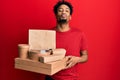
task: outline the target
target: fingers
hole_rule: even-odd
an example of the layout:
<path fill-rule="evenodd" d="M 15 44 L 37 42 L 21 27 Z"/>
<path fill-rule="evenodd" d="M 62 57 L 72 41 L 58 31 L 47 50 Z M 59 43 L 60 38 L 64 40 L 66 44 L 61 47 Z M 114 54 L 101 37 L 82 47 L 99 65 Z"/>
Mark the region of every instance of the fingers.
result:
<path fill-rule="evenodd" d="M 70 65 L 73 63 L 69 63 L 69 65 L 68 63 L 64 69 L 67 69 L 73 66 Z"/>
<path fill-rule="evenodd" d="M 74 56 L 66 56 L 67 60 L 66 62 L 66 66 L 65 69 L 73 67 L 75 65 Z"/>
<path fill-rule="evenodd" d="M 79 62 L 80 62 L 81 57 L 80 59 L 80 57 L 72 56 L 66 56 L 66 65 L 65 69 L 73 67 L 75 65 Z"/>

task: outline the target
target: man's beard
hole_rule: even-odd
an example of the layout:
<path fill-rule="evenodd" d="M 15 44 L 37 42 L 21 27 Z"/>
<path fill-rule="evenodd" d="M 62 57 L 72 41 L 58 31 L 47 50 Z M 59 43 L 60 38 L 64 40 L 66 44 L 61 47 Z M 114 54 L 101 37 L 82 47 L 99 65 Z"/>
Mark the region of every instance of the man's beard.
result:
<path fill-rule="evenodd" d="M 62 24 L 67 23 L 67 19 L 62 19 L 58 20 L 58 23 Z"/>

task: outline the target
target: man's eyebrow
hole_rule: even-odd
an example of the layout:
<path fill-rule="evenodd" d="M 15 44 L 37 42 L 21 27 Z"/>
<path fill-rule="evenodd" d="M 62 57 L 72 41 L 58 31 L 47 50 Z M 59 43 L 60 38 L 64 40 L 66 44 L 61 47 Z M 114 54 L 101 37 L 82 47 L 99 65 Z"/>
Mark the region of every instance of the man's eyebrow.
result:
<path fill-rule="evenodd" d="M 65 9 L 69 9 L 71 8 L 67 8 Z"/>

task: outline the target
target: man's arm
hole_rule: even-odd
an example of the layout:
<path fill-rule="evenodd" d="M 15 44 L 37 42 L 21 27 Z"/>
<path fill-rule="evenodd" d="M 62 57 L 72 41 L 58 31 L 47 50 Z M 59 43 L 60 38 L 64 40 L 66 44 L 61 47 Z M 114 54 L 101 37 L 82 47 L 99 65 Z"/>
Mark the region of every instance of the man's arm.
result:
<path fill-rule="evenodd" d="M 83 63 L 88 61 L 88 51 L 86 50 L 84 50 L 80 52 L 80 56 L 81 54 L 80 59 L 81 60 L 77 61 Z"/>
<path fill-rule="evenodd" d="M 80 52 L 81 57 L 80 55 L 80 57 L 72 56 L 66 56 L 67 60 L 66 64 L 66 68 L 65 69 L 69 68 L 77 64 L 78 63 L 82 63 L 87 62 L 88 58 L 88 51 L 86 50 L 84 50 Z"/>

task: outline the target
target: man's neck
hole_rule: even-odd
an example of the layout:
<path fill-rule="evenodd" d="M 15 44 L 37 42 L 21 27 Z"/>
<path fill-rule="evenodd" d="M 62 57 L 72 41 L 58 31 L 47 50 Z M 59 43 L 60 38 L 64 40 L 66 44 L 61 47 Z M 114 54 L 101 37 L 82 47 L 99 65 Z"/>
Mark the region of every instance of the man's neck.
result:
<path fill-rule="evenodd" d="M 57 30 L 61 32 L 65 32 L 70 30 L 69 24 L 57 24 L 56 29 Z"/>

